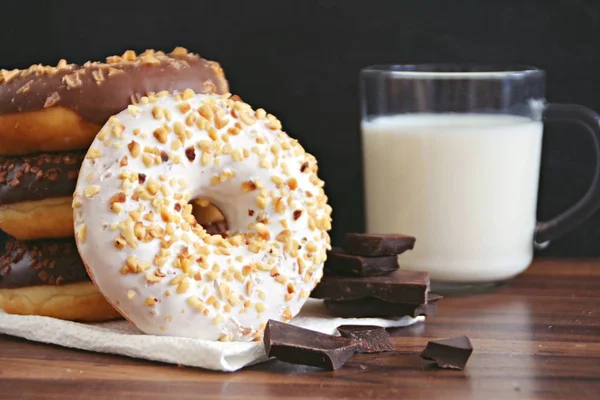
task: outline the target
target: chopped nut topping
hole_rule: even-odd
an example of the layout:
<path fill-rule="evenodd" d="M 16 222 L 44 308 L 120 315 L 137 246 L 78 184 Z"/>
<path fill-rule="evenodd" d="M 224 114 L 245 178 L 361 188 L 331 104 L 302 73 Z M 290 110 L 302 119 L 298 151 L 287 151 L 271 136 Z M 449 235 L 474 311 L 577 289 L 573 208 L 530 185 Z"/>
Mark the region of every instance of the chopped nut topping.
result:
<path fill-rule="evenodd" d="M 257 186 L 255 182 L 251 180 L 247 181 L 245 181 L 241 184 L 241 188 L 243 193 L 247 193 L 253 191 L 257 189 Z"/>
<path fill-rule="evenodd" d="M 187 299 L 187 303 L 192 307 L 201 312 L 205 310 L 206 305 L 205 304 L 199 297 L 195 296 L 192 296 Z"/>
<path fill-rule="evenodd" d="M 198 109 L 199 114 L 204 118 L 209 121 L 213 118 L 213 113 L 211 109 L 208 105 L 204 104 Z"/>
<path fill-rule="evenodd" d="M 129 150 L 131 155 L 135 158 L 140 154 L 141 146 L 137 142 L 132 140 L 128 145 L 128 150 Z"/>
<path fill-rule="evenodd" d="M 185 154 L 189 161 L 192 162 L 194 161 L 196 156 L 194 147 L 191 146 L 185 149 Z"/>
<path fill-rule="evenodd" d="M 284 213 L 286 209 L 286 205 L 281 196 L 274 200 L 276 201 L 274 202 L 275 206 L 275 211 L 279 213 Z"/>
<path fill-rule="evenodd" d="M 86 187 L 83 192 L 84 196 L 91 199 L 92 198 L 100 191 L 100 186 L 98 185 L 92 185 L 87 187 Z"/>
<path fill-rule="evenodd" d="M 143 153 L 142 156 L 142 160 L 145 166 L 148 167 L 152 166 L 154 163 L 154 157 L 147 153 Z"/>
<path fill-rule="evenodd" d="M 153 135 L 161 144 L 165 144 L 167 141 L 167 130 L 161 127 L 154 130 Z"/>
<path fill-rule="evenodd" d="M 256 199 L 256 203 L 259 208 L 264 209 L 266 208 L 267 204 L 267 200 L 265 197 L 261 196 L 257 196 Z"/>
<path fill-rule="evenodd" d="M 151 297 L 147 297 L 144 303 L 147 306 L 153 306 L 157 304 L 158 300 L 155 298 Z"/>
<path fill-rule="evenodd" d="M 296 190 L 298 186 L 298 184 L 296 178 L 292 178 L 294 177 L 288 179 L 287 184 L 291 191 L 292 190 Z"/>
<path fill-rule="evenodd" d="M 287 320 L 291 320 L 293 317 L 293 316 L 290 309 L 287 306 L 282 313 L 282 315 L 283 319 Z"/>
<path fill-rule="evenodd" d="M 123 237 L 119 236 L 120 237 L 115 238 L 114 243 L 116 248 L 120 250 L 124 249 L 126 246 L 126 241 Z"/>
<path fill-rule="evenodd" d="M 30 89 L 30 88 L 33 83 L 33 81 L 31 80 L 29 80 L 22 86 L 17 90 L 17 94 L 27 93 Z"/>
<path fill-rule="evenodd" d="M 207 132 L 210 138 L 215 141 L 218 140 L 218 134 L 216 130 L 212 127 L 210 125 L 207 129 Z"/>
<path fill-rule="evenodd" d="M 139 115 L 141 113 L 141 109 L 137 106 L 133 104 L 129 104 L 131 105 L 128 105 L 128 111 L 130 114 L 131 115 L 135 117 Z"/>
<path fill-rule="evenodd" d="M 57 92 L 53 92 L 46 99 L 43 107 L 45 108 L 49 108 L 57 104 L 60 100 L 60 96 Z"/>
<path fill-rule="evenodd" d="M 249 296 L 251 296 L 254 286 L 254 281 L 251 281 L 251 280 L 247 282 L 246 287 L 246 294 Z"/>
<path fill-rule="evenodd" d="M 129 61 L 132 61 L 136 59 L 136 53 L 132 50 L 128 50 L 123 53 L 122 58 Z"/>
<path fill-rule="evenodd" d="M 178 46 L 171 52 L 172 55 L 179 56 L 184 56 L 188 55 L 188 51 L 186 48 Z"/>
<path fill-rule="evenodd" d="M 253 125 L 256 121 L 256 120 L 253 116 L 246 112 L 242 112 L 239 116 L 239 118 L 244 124 L 249 125 Z"/>
<path fill-rule="evenodd" d="M 270 238 L 270 233 L 268 228 L 262 223 L 257 223 L 255 226 L 255 228 L 259 234 L 261 238 L 265 240 L 269 240 Z"/>
<path fill-rule="evenodd" d="M 81 243 L 85 243 L 86 239 L 86 231 L 87 233 L 86 225 L 84 224 L 82 224 L 78 226 L 76 233 L 77 240 Z"/>
<path fill-rule="evenodd" d="M 15 78 L 21 73 L 21 71 L 17 69 L 9 70 L 2 69 L 1 71 L 0 69 L 0 82 L 5 81 L 3 82 L 8 83 Z"/>
<path fill-rule="evenodd" d="M 63 76 L 62 81 L 62 82 L 66 84 L 68 89 L 76 88 L 82 85 L 83 83 L 80 78 L 78 73 L 76 72 L 77 73 L 70 74 Z"/>
<path fill-rule="evenodd" d="M 188 100 L 194 97 L 195 96 L 195 92 L 191 89 L 188 88 L 183 91 L 182 96 L 183 100 Z M 177 48 L 180 49 L 182 48 Z"/>
<path fill-rule="evenodd" d="M 255 310 L 259 313 L 265 312 L 266 310 L 266 306 L 262 303 L 256 303 L 255 306 Z"/>
<path fill-rule="evenodd" d="M 272 176 L 271 179 L 272 182 L 279 186 L 282 185 L 283 185 L 284 181 L 281 177 L 277 176 Z"/>
<path fill-rule="evenodd" d="M 183 278 L 179 284 L 178 284 L 176 292 L 179 294 L 183 294 L 187 292 L 189 288 L 192 280 L 186 277 L 184 278 Z"/>

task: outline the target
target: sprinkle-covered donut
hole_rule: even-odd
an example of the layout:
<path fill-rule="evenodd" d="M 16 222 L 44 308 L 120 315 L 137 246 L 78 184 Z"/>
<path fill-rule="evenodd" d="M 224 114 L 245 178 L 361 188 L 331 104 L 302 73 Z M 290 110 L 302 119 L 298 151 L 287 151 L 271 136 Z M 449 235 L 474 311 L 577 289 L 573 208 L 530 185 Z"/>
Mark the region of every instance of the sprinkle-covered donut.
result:
<path fill-rule="evenodd" d="M 191 89 L 178 93 L 162 93 L 146 99 L 109 119 L 92 144 L 82 165 L 73 199 L 75 235 L 79 251 L 91 277 L 104 295 L 124 316 L 145 333 L 227 341 L 259 340 L 269 319 L 289 321 L 296 315 L 321 277 L 326 251 L 330 248 L 328 231 L 331 227 L 331 209 L 317 173 L 317 160 L 286 134 L 277 118 L 261 109 L 254 110 L 236 96 L 207 94 L 196 95 Z M 222 211 L 229 225 L 226 237 L 208 234 L 194 219 L 190 201 L 197 198 L 208 199 Z"/>
<path fill-rule="evenodd" d="M 99 130 L 113 114 L 118 113 L 143 95 L 164 90 L 174 91 L 189 88 L 202 93 L 213 92 L 219 94 L 228 93 L 228 84 L 221 66 L 216 62 L 207 60 L 179 46 L 169 53 L 149 49 L 138 55 L 130 49 L 119 56 L 106 57 L 106 62 L 87 62 L 82 65 L 72 64 L 62 59 L 56 66 L 33 65 L 26 69 L 0 70 L 0 154 L 24 154 L 49 151 L 64 151 L 87 148 Z"/>

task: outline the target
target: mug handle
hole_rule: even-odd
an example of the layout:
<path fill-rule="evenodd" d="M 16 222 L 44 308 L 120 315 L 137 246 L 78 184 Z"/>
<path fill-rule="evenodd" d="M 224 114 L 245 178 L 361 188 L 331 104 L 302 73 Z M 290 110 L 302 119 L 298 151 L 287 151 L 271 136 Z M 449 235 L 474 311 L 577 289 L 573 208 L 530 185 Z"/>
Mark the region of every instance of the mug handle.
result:
<path fill-rule="evenodd" d="M 571 207 L 551 220 L 537 223 L 534 235 L 534 244 L 536 248 L 541 249 L 547 247 L 550 241 L 571 230 L 588 218 L 600 207 L 600 118 L 597 113 L 583 106 L 572 104 L 548 104 L 543 111 L 543 123 L 562 122 L 578 123 L 591 137 L 596 155 L 596 164 L 594 177 L 590 187 L 584 197 Z"/>

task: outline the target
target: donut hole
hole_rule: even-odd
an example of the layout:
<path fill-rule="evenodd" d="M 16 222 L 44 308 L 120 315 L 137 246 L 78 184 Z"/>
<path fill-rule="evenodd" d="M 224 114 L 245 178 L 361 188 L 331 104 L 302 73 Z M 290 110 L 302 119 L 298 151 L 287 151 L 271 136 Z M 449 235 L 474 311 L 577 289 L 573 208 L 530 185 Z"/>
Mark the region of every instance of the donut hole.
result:
<path fill-rule="evenodd" d="M 209 234 L 219 234 L 224 237 L 226 237 L 228 228 L 227 221 L 221 210 L 207 199 L 203 198 L 192 199 L 190 203 L 192 206 L 192 213 L 198 223 L 205 228 Z"/>

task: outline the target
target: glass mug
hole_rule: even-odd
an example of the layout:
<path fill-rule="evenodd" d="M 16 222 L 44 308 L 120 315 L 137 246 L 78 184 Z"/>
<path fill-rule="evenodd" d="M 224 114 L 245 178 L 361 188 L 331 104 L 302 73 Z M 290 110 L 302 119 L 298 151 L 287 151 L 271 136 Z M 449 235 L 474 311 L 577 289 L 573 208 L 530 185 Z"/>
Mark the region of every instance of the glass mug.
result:
<path fill-rule="evenodd" d="M 442 292 L 484 290 L 507 281 L 525 270 L 532 262 L 534 246 L 543 248 L 553 239 L 570 230 L 590 216 L 600 205 L 600 166 L 596 166 L 595 178 L 587 194 L 574 206 L 548 222 L 536 222 L 536 212 L 542 143 L 543 123 L 569 121 L 580 124 L 593 139 L 595 152 L 600 160 L 600 131 L 597 113 L 579 105 L 549 104 L 544 100 L 545 72 L 535 67 L 517 66 L 433 65 L 387 65 L 367 67 L 361 70 L 360 79 L 362 117 L 361 121 L 366 221 L 366 231 L 370 233 L 404 233 L 417 237 L 415 249 L 400 255 L 402 269 L 423 270 L 430 272 L 433 289 Z"/>

